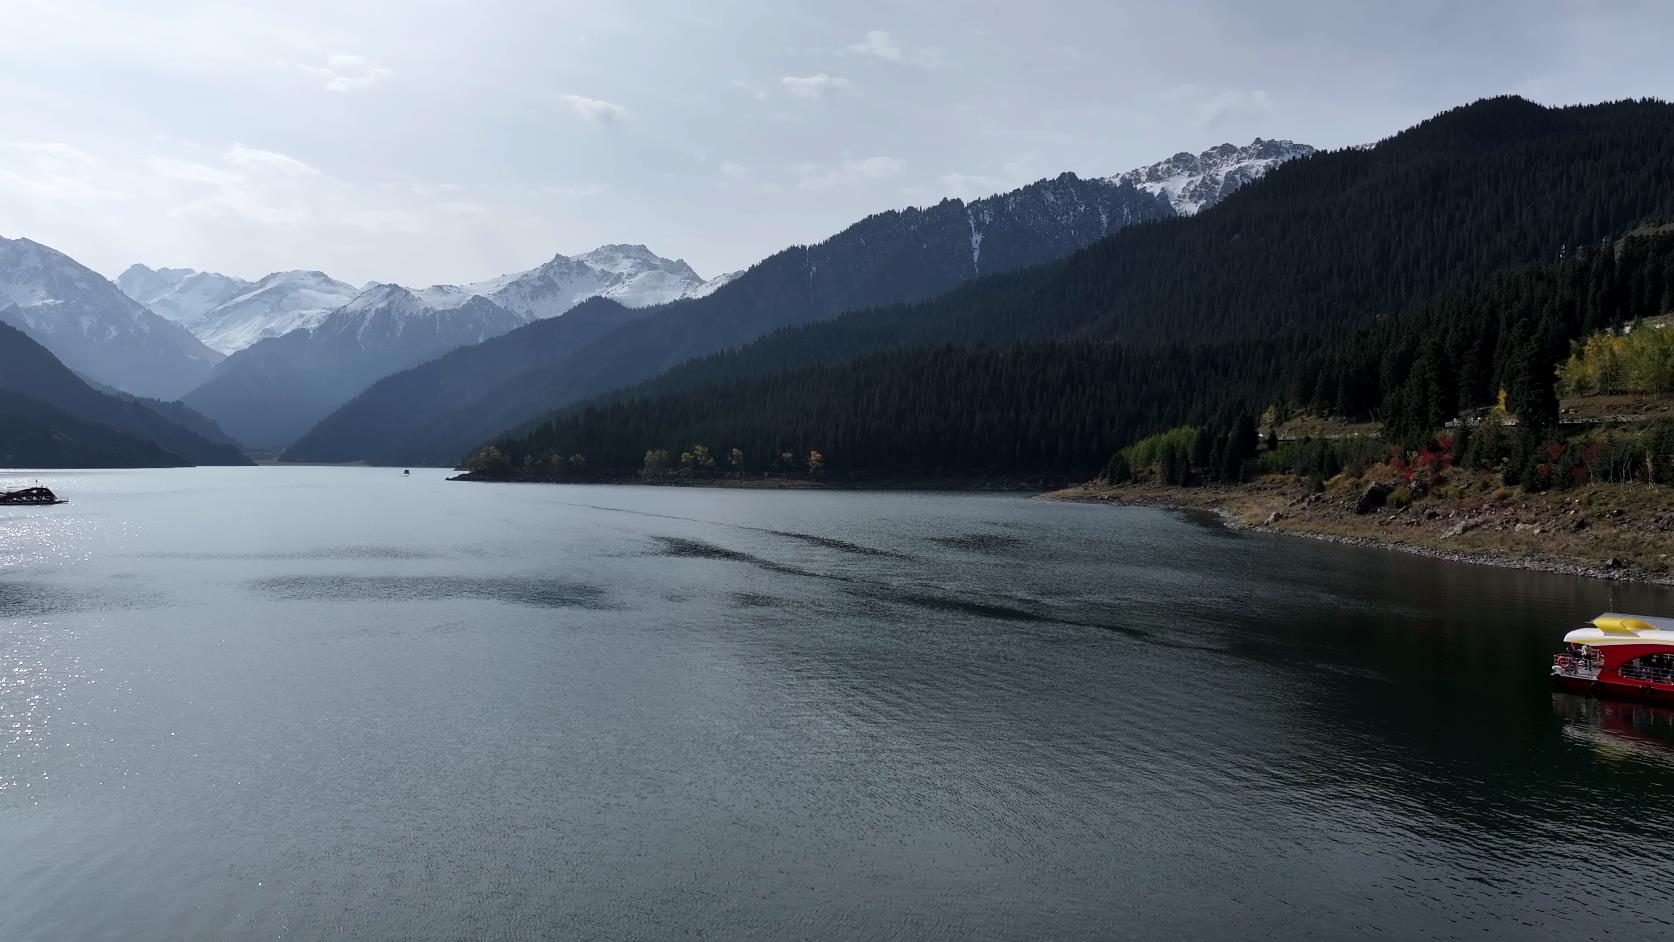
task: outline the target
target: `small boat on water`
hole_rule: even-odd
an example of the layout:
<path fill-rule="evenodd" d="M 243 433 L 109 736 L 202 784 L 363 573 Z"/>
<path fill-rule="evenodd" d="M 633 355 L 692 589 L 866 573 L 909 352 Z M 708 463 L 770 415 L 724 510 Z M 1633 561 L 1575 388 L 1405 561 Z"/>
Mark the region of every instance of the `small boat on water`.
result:
<path fill-rule="evenodd" d="M 1674 619 L 1618 613 L 1605 613 L 1565 635 L 1566 651 L 1554 656 L 1551 672 L 1553 687 L 1566 691 L 1648 701 L 1674 701 Z"/>
<path fill-rule="evenodd" d="M 0 505 L 46 505 L 67 503 L 65 499 L 58 498 L 55 493 L 46 487 L 37 486 L 13 491 L 0 492 Z"/>

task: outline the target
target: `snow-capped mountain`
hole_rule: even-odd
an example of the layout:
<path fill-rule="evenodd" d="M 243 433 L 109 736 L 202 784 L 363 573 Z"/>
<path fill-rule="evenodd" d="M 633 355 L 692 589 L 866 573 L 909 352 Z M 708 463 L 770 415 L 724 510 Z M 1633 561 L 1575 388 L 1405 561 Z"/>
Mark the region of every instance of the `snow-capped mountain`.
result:
<path fill-rule="evenodd" d="M 699 284 L 687 290 L 682 299 L 693 299 L 705 297 L 737 279 L 744 274 L 746 270 L 740 270 L 722 274 L 706 280 Z"/>
<path fill-rule="evenodd" d="M 275 272 L 251 284 L 189 269 L 151 269 L 137 264 L 122 274 L 118 282 L 130 296 L 189 329 L 208 346 L 230 355 L 262 340 L 322 325 L 333 312 L 370 292 L 397 287 L 373 282 L 361 289 L 314 271 Z M 412 300 L 403 302 L 437 310 L 455 309 L 480 296 L 519 316 L 521 323 L 560 315 L 586 299 L 597 296 L 609 297 L 629 307 L 644 307 L 682 298 L 704 296 L 738 275 L 733 273 L 705 281 L 682 260 L 663 259 L 642 245 L 606 245 L 574 257 L 559 255 L 538 267 L 466 285 L 441 284 L 419 289 L 401 288 Z M 208 279 L 226 279 L 212 286 Z"/>
<path fill-rule="evenodd" d="M 946 199 L 936 204 L 874 214 L 817 244 L 788 247 L 748 269 L 687 288 L 676 301 L 612 323 L 612 329 L 578 343 L 574 333 L 537 322 L 475 348 L 470 355 L 456 354 L 387 378 L 332 414 L 287 452 L 296 460 L 450 461 L 501 431 L 555 408 L 649 378 L 676 364 L 749 342 L 763 334 L 837 316 L 845 311 L 927 299 L 979 276 L 1003 273 L 1064 257 L 1132 224 L 1197 212 L 1288 158 L 1313 150 L 1302 145 L 1259 141 L 1247 148 L 1224 147 L 1106 178 L 1083 178 L 1069 172 L 979 200 Z M 616 254 L 643 265 L 643 247 L 610 247 L 477 287 L 516 310 L 519 298 L 508 286 L 528 286 L 530 297 L 561 298 L 560 308 L 579 295 L 572 279 L 589 277 L 575 263 L 591 257 L 601 271 L 616 267 L 599 256 Z"/>
<path fill-rule="evenodd" d="M 1314 153 L 1314 147 L 1285 140 L 1265 140 L 1257 138 L 1249 145 L 1240 147 L 1226 142 L 1196 155 L 1184 151 L 1158 163 L 1128 171 L 1109 178 L 1113 182 L 1126 183 L 1164 198 L 1179 216 L 1191 215 L 1216 203 L 1240 187 L 1258 178 L 1274 167 L 1289 160 Z"/>
<path fill-rule="evenodd" d="M 126 294 L 158 314 L 194 332 L 209 311 L 235 297 L 247 288 L 250 283 L 243 279 L 212 272 L 202 272 L 187 268 L 165 268 L 153 270 L 142 264 L 134 264 L 117 277 L 115 284 Z"/>
<path fill-rule="evenodd" d="M 113 281 L 125 294 L 144 305 L 173 289 L 183 279 L 197 273 L 196 269 L 184 268 L 164 268 L 154 269 L 142 264 L 133 264 Z"/>
<path fill-rule="evenodd" d="M 557 317 L 589 298 L 608 297 L 630 307 L 648 306 L 717 288 L 725 279 L 704 282 L 684 261 L 661 258 L 642 245 L 607 245 L 575 257 L 559 255 L 537 268 L 467 285 L 437 285 L 417 290 L 394 284 L 370 283 L 362 291 L 313 271 L 272 274 L 206 315 L 196 327 L 206 342 L 234 352 L 188 400 L 240 441 L 255 448 L 281 448 L 374 381 L 465 345 L 478 343 L 534 321 Z"/>
<path fill-rule="evenodd" d="M 179 326 L 158 315 L 125 294 L 113 283 L 63 254 L 29 239 L 0 239 L 0 318 L 24 330 L 68 367 L 100 383 L 131 393 L 166 400 L 176 399 L 202 381 L 222 357 Z"/>
<path fill-rule="evenodd" d="M 355 286 L 333 279 L 319 271 L 296 270 L 272 273 L 247 286 L 226 300 L 203 313 L 192 326 L 194 333 L 207 345 L 228 354 L 247 348 L 261 340 L 320 324 L 334 311 L 353 300 L 361 291 Z"/>
<path fill-rule="evenodd" d="M 560 315 L 586 299 L 598 296 L 608 297 L 628 307 L 645 307 L 710 292 L 737 273 L 706 282 L 683 260 L 661 258 L 643 245 L 611 244 L 574 257 L 560 255 L 533 269 L 507 274 L 469 285 L 437 285 L 415 292 L 425 303 L 439 307 L 454 306 L 473 296 L 481 296 L 532 321 Z"/>
<path fill-rule="evenodd" d="M 525 322 L 524 318 L 479 295 L 470 295 L 458 304 L 438 305 L 397 284 L 373 284 L 309 331 L 316 340 L 327 338 L 352 338 L 354 345 L 368 352 L 392 351 L 404 346 L 473 343 L 510 331 Z"/>
<path fill-rule="evenodd" d="M 527 319 L 479 295 L 448 294 L 439 301 L 395 284 L 373 284 L 314 324 L 261 340 L 234 354 L 217 368 L 212 378 L 187 397 L 188 402 L 217 421 L 231 436 L 253 448 L 280 449 L 381 377 L 416 365 L 462 346 L 479 343 L 527 323 Z"/>

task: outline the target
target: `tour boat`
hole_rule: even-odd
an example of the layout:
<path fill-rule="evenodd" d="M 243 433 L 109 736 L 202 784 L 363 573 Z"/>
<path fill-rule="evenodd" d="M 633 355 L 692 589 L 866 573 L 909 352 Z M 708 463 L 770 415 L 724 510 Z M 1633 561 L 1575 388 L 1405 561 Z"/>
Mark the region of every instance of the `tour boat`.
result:
<path fill-rule="evenodd" d="M 1633 699 L 1674 701 L 1674 619 L 1618 613 L 1603 613 L 1584 626 L 1565 634 L 1566 651 L 1554 657 L 1551 672 L 1553 684 L 1557 689 Z"/>
<path fill-rule="evenodd" d="M 66 503 L 66 501 L 57 497 L 50 489 L 37 486 L 9 492 L 0 492 L 0 505 L 45 505 Z"/>

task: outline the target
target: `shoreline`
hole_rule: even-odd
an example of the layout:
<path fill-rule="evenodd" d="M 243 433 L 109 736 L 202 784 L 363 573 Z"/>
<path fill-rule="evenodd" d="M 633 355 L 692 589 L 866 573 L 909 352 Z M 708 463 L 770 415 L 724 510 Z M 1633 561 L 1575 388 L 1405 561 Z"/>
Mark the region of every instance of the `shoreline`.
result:
<path fill-rule="evenodd" d="M 465 482 L 783 490 L 1016 493 L 1047 501 L 1144 507 L 1212 515 L 1220 525 L 1237 531 L 1260 532 L 1405 553 L 1444 561 L 1652 585 L 1674 586 L 1674 514 L 1654 538 L 1665 552 L 1651 566 L 1614 548 L 1622 529 L 1607 522 L 1621 510 L 1595 506 L 1592 491 L 1578 496 L 1532 495 L 1498 504 L 1493 498 L 1432 500 L 1396 511 L 1356 515 L 1340 495 L 1306 494 L 1297 482 L 1265 480 L 1242 485 L 1178 488 L 1152 484 L 1105 485 L 1066 482 L 1062 479 L 880 478 L 860 476 L 815 479 L 787 477 L 668 479 L 621 478 L 584 481 L 555 481 L 536 478 L 482 478 L 463 471 L 447 479 Z M 1570 553 L 1542 552 L 1531 544 L 1550 544 L 1557 528 L 1523 520 L 1579 519 L 1577 512 L 1605 517 L 1605 522 L 1564 533 Z M 1674 489 L 1656 489 L 1674 512 Z M 1607 485 L 1618 499 L 1630 485 Z"/>
<path fill-rule="evenodd" d="M 584 480 L 558 480 L 522 477 L 480 477 L 469 471 L 461 471 L 446 480 L 471 483 L 550 484 L 765 490 L 915 491 L 990 492 L 1044 494 L 1073 487 L 1080 482 L 1072 477 L 993 478 L 886 477 L 829 475 L 818 478 L 780 476 L 646 479 L 637 477 L 607 478 Z"/>
<path fill-rule="evenodd" d="M 1426 533 L 1424 539 L 1400 539 L 1378 531 L 1388 527 L 1397 514 L 1357 515 L 1332 514 L 1329 528 L 1320 521 L 1285 513 L 1302 504 L 1329 502 L 1274 484 L 1253 492 L 1246 487 L 1175 488 L 1158 486 L 1084 484 L 1039 495 L 1041 500 L 1137 507 L 1212 514 L 1220 524 L 1234 530 L 1280 535 L 1406 553 L 1445 561 L 1653 585 L 1674 586 L 1674 572 L 1654 570 L 1633 560 L 1608 555 L 1602 560 L 1572 555 L 1556 555 L 1513 546 L 1482 545 L 1480 538 L 1471 545 L 1437 545 L 1454 529 L 1461 535 L 1481 532 L 1484 527 L 1460 528 L 1457 524 L 1437 537 Z M 1540 537 L 1540 527 L 1515 522 L 1510 533 Z M 1588 545 L 1609 540 L 1613 533 L 1601 528 L 1596 537 L 1588 538 Z M 1432 520 L 1459 520 L 1457 507 L 1453 516 L 1430 516 Z M 1421 508 L 1419 513 L 1426 516 L 1436 508 Z M 1674 551 L 1673 534 L 1665 542 Z"/>

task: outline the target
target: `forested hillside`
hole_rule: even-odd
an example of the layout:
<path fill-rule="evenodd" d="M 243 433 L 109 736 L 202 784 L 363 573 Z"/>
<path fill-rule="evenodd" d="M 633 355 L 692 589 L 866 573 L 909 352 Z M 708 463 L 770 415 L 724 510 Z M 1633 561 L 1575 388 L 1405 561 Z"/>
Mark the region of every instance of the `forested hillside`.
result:
<path fill-rule="evenodd" d="M 61 363 L 52 353 L 18 329 L 0 323 L 0 390 L 15 395 L 8 408 L 12 461 L 33 467 L 63 467 L 68 460 L 96 462 L 90 466 L 246 465 L 252 462 L 207 419 L 179 403 L 163 403 L 113 391 L 95 389 Z M 51 403 L 51 410 L 40 409 L 41 403 Z"/>
<path fill-rule="evenodd" d="M 475 353 L 427 364 L 374 386 L 288 449 L 287 458 L 309 461 L 359 459 L 388 463 L 453 462 L 462 450 L 502 430 L 560 406 L 646 380 L 681 362 L 746 343 L 774 329 L 816 322 L 867 305 L 924 300 L 981 274 L 1008 271 L 1057 259 L 1126 225 L 1173 216 L 1167 200 L 1127 184 L 1065 175 L 971 203 L 947 199 L 933 206 L 874 214 L 816 245 L 796 246 L 772 255 L 708 296 L 661 305 L 593 337 L 530 324 Z"/>
<path fill-rule="evenodd" d="M 190 462 L 152 442 L 114 431 L 108 427 L 84 420 L 52 405 L 0 388 L 0 468 L 95 468 L 188 466 Z"/>
<path fill-rule="evenodd" d="M 626 467 L 650 449 L 746 447 L 761 453 L 819 449 L 831 469 L 985 471 L 1042 468 L 1094 470 L 1126 439 L 1232 410 L 1281 400 L 1351 415 L 1388 415 L 1399 430 L 1413 434 L 1465 406 L 1487 404 L 1505 387 L 1534 415 L 1548 409 L 1553 368 L 1583 331 L 1666 307 L 1669 246 L 1664 236 L 1609 244 L 1643 222 L 1674 217 L 1674 107 L 1650 100 L 1550 110 L 1513 97 L 1457 108 L 1375 146 L 1298 159 L 1196 217 L 1132 227 L 1056 265 L 978 281 L 923 304 L 875 309 L 772 335 L 741 349 L 684 365 L 637 389 L 557 416 L 537 430 L 499 443 L 510 457 L 586 454 L 589 468 Z"/>

